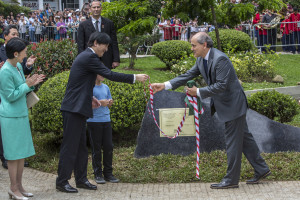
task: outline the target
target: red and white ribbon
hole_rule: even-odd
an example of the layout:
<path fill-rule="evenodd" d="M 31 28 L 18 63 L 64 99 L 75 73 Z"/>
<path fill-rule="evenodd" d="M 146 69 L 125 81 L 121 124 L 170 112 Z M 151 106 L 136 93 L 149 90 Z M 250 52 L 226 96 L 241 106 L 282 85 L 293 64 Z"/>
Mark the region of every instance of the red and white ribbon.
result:
<path fill-rule="evenodd" d="M 200 111 L 198 111 L 197 99 L 196 97 L 192 97 L 187 93 L 186 92 L 189 101 L 193 106 L 194 110 L 194 114 L 196 130 L 196 135 L 197 153 L 196 172 L 196 178 L 200 179 L 199 176 L 199 165 L 200 147 L 200 142 L 199 123 L 199 114 L 202 114 L 204 111 L 202 107 Z M 185 121 L 186 115 L 187 104 L 185 102 L 185 113 L 182 120 L 179 125 L 177 129 L 176 134 L 172 137 L 169 136 L 165 134 L 158 124 L 158 123 L 155 117 L 153 106 L 153 102 L 154 96 L 152 86 L 149 78 L 150 101 L 151 110 L 147 106 L 150 116 L 152 113 L 152 116 L 156 125 L 162 134 L 164 136 L 170 139 L 173 139 L 179 136 L 180 133 L 182 128 Z M 148 105 L 148 103 L 145 86 L 144 84 L 144 93 L 147 105 Z"/>

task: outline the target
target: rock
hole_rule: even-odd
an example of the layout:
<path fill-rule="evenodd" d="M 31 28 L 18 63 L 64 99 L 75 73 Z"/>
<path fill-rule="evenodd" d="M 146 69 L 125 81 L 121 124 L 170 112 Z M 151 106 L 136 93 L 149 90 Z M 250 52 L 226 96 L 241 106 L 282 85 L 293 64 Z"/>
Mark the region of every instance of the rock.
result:
<path fill-rule="evenodd" d="M 300 128 L 287 125 L 276 122 L 250 109 L 249 108 L 246 119 L 250 130 L 261 152 L 272 153 L 280 151 L 295 151 L 300 152 Z M 174 139 L 169 139 L 164 137 L 160 137 L 159 130 L 155 124 L 153 118 L 149 113 L 147 109 L 146 111 L 137 138 L 137 146 L 134 153 L 135 157 L 139 158 L 154 155 L 158 155 L 162 153 L 166 154 L 170 153 L 173 154 L 188 155 L 196 152 L 196 141 L 195 136 L 178 137 Z M 211 116 L 209 106 L 209 100 L 205 99 L 202 103 L 204 110 L 204 114 L 200 116 L 199 129 L 200 127 L 200 152 L 209 152 L 215 150 L 225 150 L 225 140 L 224 136 L 225 128 L 224 123 L 220 122 L 217 115 Z M 156 120 L 160 118 L 157 109 L 164 108 L 184 108 L 185 106 L 184 102 L 185 94 L 171 91 L 162 91 L 154 94 L 154 107 Z"/>
<path fill-rule="evenodd" d="M 284 82 L 284 80 L 282 76 L 278 75 L 276 75 L 272 80 L 272 82 L 276 83 L 280 83 L 283 84 Z"/>

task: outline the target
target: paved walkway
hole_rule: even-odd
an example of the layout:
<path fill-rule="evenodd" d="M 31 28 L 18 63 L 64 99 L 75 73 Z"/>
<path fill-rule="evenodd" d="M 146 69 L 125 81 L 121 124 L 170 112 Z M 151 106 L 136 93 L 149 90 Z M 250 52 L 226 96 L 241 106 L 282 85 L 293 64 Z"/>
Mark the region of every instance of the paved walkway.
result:
<path fill-rule="evenodd" d="M 139 200 L 224 200 L 241 200 L 295 200 L 300 199 L 300 181 L 280 182 L 266 182 L 256 185 L 246 185 L 244 182 L 240 183 L 240 187 L 237 189 L 219 190 L 212 190 L 209 183 L 192 183 L 170 184 L 147 184 L 109 183 L 102 185 L 98 185 L 98 190 L 94 191 L 79 189 L 79 193 L 75 194 L 69 194 L 55 191 L 55 183 L 56 175 L 42 172 L 29 168 L 25 168 L 23 182 L 23 184 L 28 191 L 34 193 L 34 197 L 29 199 L 36 200 L 66 200 L 70 199 L 75 200 Z M 5 200 L 9 198 L 7 192 L 9 185 L 9 178 L 7 170 L 3 169 L 1 165 L 0 170 L 0 200 Z M 74 178 L 69 182 L 75 187 Z"/>

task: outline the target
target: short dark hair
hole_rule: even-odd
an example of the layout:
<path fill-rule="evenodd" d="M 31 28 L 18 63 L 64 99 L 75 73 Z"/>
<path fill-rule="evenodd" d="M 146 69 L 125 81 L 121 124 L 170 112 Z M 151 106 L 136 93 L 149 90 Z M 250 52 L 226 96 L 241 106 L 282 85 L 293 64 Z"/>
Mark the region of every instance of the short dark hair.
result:
<path fill-rule="evenodd" d="M 14 57 L 14 53 L 17 52 L 19 53 L 24 50 L 29 43 L 29 42 L 20 38 L 13 38 L 9 40 L 5 47 L 6 51 L 6 56 L 7 54 L 8 59 L 13 59 Z"/>
<path fill-rule="evenodd" d="M 207 47 L 210 48 L 214 47 L 213 46 L 213 41 L 209 35 L 205 33 L 201 34 L 200 33 L 197 39 L 197 42 L 200 44 L 204 44 L 205 42 L 207 43 Z"/>
<path fill-rule="evenodd" d="M 97 44 L 109 44 L 111 43 L 111 39 L 109 35 L 105 33 L 101 32 L 95 32 L 91 34 L 88 42 L 88 47 L 92 47 L 92 45 L 93 47 L 95 40 Z"/>
<path fill-rule="evenodd" d="M 3 32 L 4 36 L 10 35 L 9 34 L 11 29 L 15 29 L 18 30 L 18 29 L 16 25 L 9 25 L 7 26 L 6 26 Z"/>

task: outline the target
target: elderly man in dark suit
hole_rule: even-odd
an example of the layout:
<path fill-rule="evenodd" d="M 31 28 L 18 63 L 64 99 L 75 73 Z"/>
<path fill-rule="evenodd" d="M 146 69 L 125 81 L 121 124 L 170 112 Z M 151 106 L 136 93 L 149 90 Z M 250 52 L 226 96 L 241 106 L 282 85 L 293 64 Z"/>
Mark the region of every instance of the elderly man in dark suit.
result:
<path fill-rule="evenodd" d="M 91 34 L 96 31 L 101 32 L 107 33 L 111 38 L 112 42 L 109 46 L 107 52 L 102 56 L 101 60 L 104 64 L 104 65 L 110 69 L 117 68 L 120 64 L 120 58 L 117 38 L 115 28 L 113 22 L 106 18 L 101 17 L 101 12 L 102 8 L 100 0 L 96 0 L 91 3 L 90 8 L 91 15 L 90 19 L 87 20 L 79 24 L 78 33 L 78 38 L 77 42 L 78 46 L 78 53 L 80 53 L 85 50 L 88 46 L 87 47 L 87 43 Z"/>
<path fill-rule="evenodd" d="M 201 99 L 211 97 L 211 101 L 210 105 L 212 114 L 216 111 L 220 120 L 225 123 L 225 139 L 227 155 L 227 160 L 228 164 L 227 173 L 220 183 L 211 185 L 212 189 L 238 188 L 238 186 L 240 175 L 242 152 L 256 171 L 253 179 L 247 181 L 247 184 L 255 184 L 270 174 L 269 168 L 261 156 L 257 145 L 251 133 L 249 132 L 246 120 L 246 114 L 248 106 L 246 97 L 242 87 L 239 82 L 232 64 L 228 57 L 223 53 L 213 47 L 213 43 L 210 37 L 205 32 L 199 32 L 191 39 L 192 49 L 197 60 L 194 66 L 187 72 L 165 83 L 159 83 L 151 84 L 155 92 L 165 89 L 175 89 L 201 74 L 205 80 L 208 86 L 201 88 L 188 88 L 187 91 L 191 96 L 197 96 Z"/>
<path fill-rule="evenodd" d="M 16 26 L 14 25 L 9 25 L 4 29 L 3 33 L 5 41 L 4 45 L 0 47 L 0 68 L 2 67 L 4 63 L 8 58 L 7 58 L 5 46 L 9 40 L 15 37 L 19 37 L 19 34 Z M 22 64 L 24 74 L 27 75 L 31 73 L 32 69 L 32 67 L 31 67 L 34 63 L 36 58 L 33 56 L 32 56 L 27 59 L 25 57 Z M 0 158 L 2 162 L 2 166 L 7 169 L 7 162 L 4 156 L 3 151 L 2 141 L 1 134 L 1 128 L 0 131 Z M 25 161 L 24 166 L 27 167 L 29 166 L 28 162 Z M 1 98 L 0 101 L 1 103 Z"/>
<path fill-rule="evenodd" d="M 61 107 L 63 118 L 63 139 L 60 152 L 60 156 L 58 170 L 58 176 L 56 182 L 56 188 L 60 191 L 70 193 L 74 193 L 79 192 L 68 183 L 74 168 L 76 187 L 91 190 L 96 190 L 98 187 L 90 183 L 87 178 L 88 150 L 86 144 L 86 119 L 93 117 L 93 113 L 92 109 L 101 106 L 100 101 L 93 97 L 93 89 L 97 75 L 98 74 L 110 80 L 119 82 L 132 83 L 136 81 L 144 82 L 149 77 L 144 74 L 127 74 L 117 73 L 110 70 L 100 61 L 100 57 L 106 52 L 111 41 L 110 37 L 105 33 L 95 32 L 90 37 L 88 44 L 88 48 L 77 56 L 72 65 L 66 90 L 64 98 Z"/>

